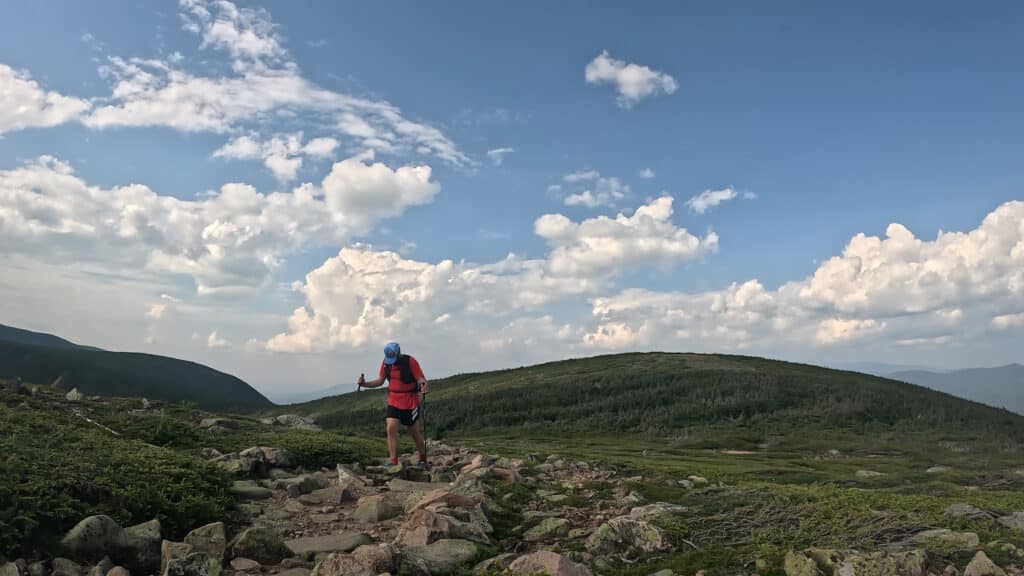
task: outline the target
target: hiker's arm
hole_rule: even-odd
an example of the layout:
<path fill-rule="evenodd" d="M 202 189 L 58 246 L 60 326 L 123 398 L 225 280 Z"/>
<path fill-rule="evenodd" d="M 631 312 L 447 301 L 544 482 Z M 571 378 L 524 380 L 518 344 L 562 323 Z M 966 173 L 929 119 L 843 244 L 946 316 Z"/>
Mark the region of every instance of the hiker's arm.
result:
<path fill-rule="evenodd" d="M 427 394 L 428 392 L 429 385 L 428 381 L 424 378 L 418 378 L 417 382 L 420 388 L 421 394 Z"/>
<path fill-rule="evenodd" d="M 429 384 L 427 381 L 420 365 L 414 358 L 410 358 L 410 367 L 413 377 L 415 378 L 421 393 L 426 394 L 428 391 Z"/>
<path fill-rule="evenodd" d="M 360 378 L 359 385 L 363 387 L 371 388 L 375 388 L 381 386 L 384 382 L 384 380 L 381 376 L 376 379 L 368 381 L 361 376 Z"/>

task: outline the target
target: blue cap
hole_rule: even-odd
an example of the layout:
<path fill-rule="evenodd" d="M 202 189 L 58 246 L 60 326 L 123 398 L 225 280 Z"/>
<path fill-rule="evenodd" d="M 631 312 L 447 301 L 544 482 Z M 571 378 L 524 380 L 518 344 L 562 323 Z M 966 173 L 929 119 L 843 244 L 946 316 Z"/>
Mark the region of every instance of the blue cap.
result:
<path fill-rule="evenodd" d="M 396 342 L 390 342 L 385 346 L 384 353 L 384 363 L 387 365 L 391 365 L 395 363 L 401 353 L 400 345 Z"/>

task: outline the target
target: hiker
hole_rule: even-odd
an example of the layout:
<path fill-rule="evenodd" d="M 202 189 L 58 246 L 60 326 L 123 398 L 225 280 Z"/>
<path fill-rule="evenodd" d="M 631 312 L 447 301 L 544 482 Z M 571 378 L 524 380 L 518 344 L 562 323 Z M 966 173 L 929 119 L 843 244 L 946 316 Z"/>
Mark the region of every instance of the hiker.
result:
<path fill-rule="evenodd" d="M 428 391 L 428 383 L 417 360 L 410 355 L 402 354 L 398 342 L 390 342 L 385 346 L 384 357 L 377 379 L 366 381 L 364 375 L 360 375 L 358 385 L 373 389 L 387 383 L 389 391 L 386 413 L 386 423 L 390 464 L 387 468 L 389 473 L 401 472 L 402 467 L 398 460 L 399 434 L 399 425 L 407 426 L 410 434 L 414 440 L 419 454 L 418 466 L 429 470 L 425 442 L 420 423 L 421 393 L 425 395 Z"/>

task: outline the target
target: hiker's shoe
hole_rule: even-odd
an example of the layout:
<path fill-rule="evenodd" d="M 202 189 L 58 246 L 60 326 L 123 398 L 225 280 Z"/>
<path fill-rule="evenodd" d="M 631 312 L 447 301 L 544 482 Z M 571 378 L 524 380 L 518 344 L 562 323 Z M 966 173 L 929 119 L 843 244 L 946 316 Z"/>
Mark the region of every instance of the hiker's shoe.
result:
<path fill-rule="evenodd" d="M 389 474 L 397 474 L 401 472 L 403 468 L 400 462 L 395 464 L 390 464 L 385 467 L 385 472 Z"/>

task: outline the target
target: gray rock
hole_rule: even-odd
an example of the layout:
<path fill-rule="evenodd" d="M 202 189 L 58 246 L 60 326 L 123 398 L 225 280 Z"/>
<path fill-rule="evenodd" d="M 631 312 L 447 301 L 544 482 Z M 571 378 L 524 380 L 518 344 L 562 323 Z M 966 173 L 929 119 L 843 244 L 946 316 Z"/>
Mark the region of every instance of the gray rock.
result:
<path fill-rule="evenodd" d="M 77 388 L 73 388 L 72 390 L 66 393 L 65 398 L 67 401 L 74 402 L 79 402 L 84 399 L 84 395 L 80 392 L 79 392 Z"/>
<path fill-rule="evenodd" d="M 554 552 L 548 551 L 539 551 L 518 558 L 509 565 L 508 571 L 514 574 L 529 576 L 540 574 L 546 574 L 550 576 L 591 576 L 590 570 L 586 567 L 570 560 Z"/>
<path fill-rule="evenodd" d="M 1000 517 L 998 520 L 999 523 L 1015 531 L 1024 533 L 1024 512 L 1017 512 L 1011 515 Z"/>
<path fill-rule="evenodd" d="M 227 545 L 224 522 L 215 522 L 193 530 L 186 535 L 184 542 L 192 547 L 193 551 L 204 553 L 207 557 L 209 565 L 205 571 L 210 576 L 220 576 Z"/>
<path fill-rule="evenodd" d="M 930 551 L 943 552 L 969 551 L 977 549 L 981 543 L 977 534 L 972 532 L 956 532 L 946 529 L 934 529 L 921 532 L 911 537 L 909 541 L 912 545 L 924 548 Z"/>
<path fill-rule="evenodd" d="M 127 568 L 120 566 L 116 566 L 107 572 L 106 576 L 130 576 L 130 572 Z"/>
<path fill-rule="evenodd" d="M 237 536 L 230 545 L 231 557 L 242 557 L 249 558 L 266 565 L 278 564 L 285 558 L 292 556 L 291 552 L 277 533 L 269 529 L 254 527 L 245 530 Z"/>
<path fill-rule="evenodd" d="M 657 572 L 651 574 L 648 576 L 675 576 L 675 573 L 670 569 L 664 569 Z"/>
<path fill-rule="evenodd" d="M 1007 576 L 1005 571 L 994 563 L 983 551 L 978 551 L 977 553 L 965 569 L 964 576 Z"/>
<path fill-rule="evenodd" d="M 523 534 L 523 540 L 530 542 L 534 542 L 549 541 L 556 538 L 568 536 L 570 525 L 568 520 L 561 518 L 546 518 Z"/>
<path fill-rule="evenodd" d="M 475 543 L 464 540 L 444 539 L 425 546 L 404 548 L 401 554 L 401 570 L 406 573 L 427 576 L 437 574 L 450 574 L 465 566 L 475 558 L 478 549 Z"/>
<path fill-rule="evenodd" d="M 0 576 L 24 576 L 21 571 L 18 565 L 13 562 L 8 562 L 6 563 L 0 564 Z"/>
<path fill-rule="evenodd" d="M 154 520 L 127 528 L 122 528 L 109 516 L 97 515 L 85 518 L 69 531 L 61 541 L 61 545 L 73 559 L 89 562 L 97 562 L 105 556 L 109 556 L 133 570 L 144 572 L 148 570 L 155 571 L 160 561 L 160 523 Z"/>
<path fill-rule="evenodd" d="M 101 561 L 91 568 L 88 572 L 89 576 L 106 576 L 107 573 L 114 568 L 114 564 L 109 557 L 104 557 Z"/>
<path fill-rule="evenodd" d="M 957 518 L 978 519 L 989 518 L 992 516 L 989 513 L 981 509 L 966 503 L 953 503 L 945 509 L 944 514 L 951 517 Z"/>
<path fill-rule="evenodd" d="M 383 573 L 391 573 L 397 566 L 398 556 L 392 546 L 387 544 L 381 544 L 374 546 L 362 546 L 348 554 L 337 553 L 328 555 L 324 560 L 317 564 L 310 576 L 376 576 Z"/>
<path fill-rule="evenodd" d="M 374 495 L 360 498 L 354 511 L 350 517 L 354 520 L 366 523 L 374 523 L 379 522 L 393 518 L 401 514 L 402 510 L 398 507 L 393 505 L 380 495 Z"/>
<path fill-rule="evenodd" d="M 199 424 L 199 428 L 205 428 L 218 427 L 228 429 L 233 429 L 237 428 L 237 423 L 234 421 L 227 418 L 217 417 L 203 418 Z"/>
<path fill-rule="evenodd" d="M 50 571 L 49 567 L 46 563 L 41 561 L 37 561 L 32 563 L 28 565 L 28 576 L 50 576 Z"/>
<path fill-rule="evenodd" d="M 498 572 L 504 572 L 512 562 L 516 559 L 516 555 L 511 553 L 506 553 L 490 558 L 479 563 L 473 568 L 472 572 L 477 575 L 486 574 L 490 574 Z"/>
<path fill-rule="evenodd" d="M 668 515 L 686 513 L 688 509 L 682 506 L 674 504 L 662 502 L 659 502 L 647 505 L 635 507 L 630 510 L 629 516 L 635 519 L 648 521 Z"/>
<path fill-rule="evenodd" d="M 308 506 L 338 505 L 353 499 L 352 491 L 347 486 L 329 486 L 298 497 L 298 501 Z"/>
<path fill-rule="evenodd" d="M 309 558 L 321 553 L 350 552 L 361 546 L 374 543 L 371 537 L 364 533 L 338 533 L 326 535 L 307 537 L 284 541 L 285 546 L 296 556 Z"/>
<path fill-rule="evenodd" d="M 240 498 L 255 500 L 270 498 L 273 493 L 268 489 L 262 487 L 252 481 L 235 481 L 229 491 L 232 494 Z"/>
<path fill-rule="evenodd" d="M 170 559 L 167 563 L 163 576 L 210 576 L 209 571 L 213 561 L 204 552 L 192 552 L 181 558 L 176 558 Z"/>
<path fill-rule="evenodd" d="M 316 490 L 325 488 L 329 486 L 329 482 L 323 474 L 319 473 L 313 474 L 306 474 L 292 478 L 279 480 L 274 481 L 274 488 L 283 489 L 287 491 L 290 497 L 296 497 L 310 493 Z"/>
<path fill-rule="evenodd" d="M 70 559 L 62 558 L 55 558 L 52 562 L 52 576 L 80 576 L 82 573 L 82 569 L 80 565 Z"/>
<path fill-rule="evenodd" d="M 231 560 L 230 565 L 232 569 L 238 572 L 242 572 L 255 571 L 259 569 L 261 565 L 257 562 L 251 559 L 240 557 L 238 557 Z"/>
<path fill-rule="evenodd" d="M 320 427 L 316 423 L 314 419 L 309 417 L 305 417 L 293 414 L 285 414 L 277 417 L 276 420 L 279 424 L 295 429 L 315 431 L 319 431 Z"/>

